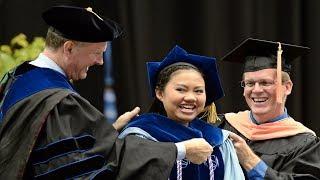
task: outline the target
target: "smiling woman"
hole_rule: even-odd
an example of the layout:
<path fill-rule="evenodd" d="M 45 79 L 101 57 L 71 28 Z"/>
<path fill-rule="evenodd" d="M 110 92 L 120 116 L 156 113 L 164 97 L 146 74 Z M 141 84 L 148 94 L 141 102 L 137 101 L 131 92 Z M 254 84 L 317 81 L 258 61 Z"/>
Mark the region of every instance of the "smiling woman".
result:
<path fill-rule="evenodd" d="M 190 64 L 181 64 L 177 63 L 170 67 L 169 68 L 177 67 L 178 70 L 174 71 L 169 75 L 170 71 L 163 72 L 167 69 L 165 69 L 160 73 L 159 77 L 169 77 L 169 82 L 162 82 L 165 84 L 158 84 L 156 88 L 156 94 L 157 100 L 161 101 L 166 112 L 167 117 L 177 122 L 186 126 L 201 113 L 204 109 L 206 97 L 205 90 L 205 83 L 200 71 Z"/>
<path fill-rule="evenodd" d="M 120 135 L 121 138 L 131 134 L 137 135 L 151 140 L 165 142 L 173 142 L 177 143 L 192 138 L 204 138 L 214 149 L 213 153 L 208 158 L 207 162 L 200 164 L 194 164 L 185 159 L 181 160 L 177 160 L 176 164 L 171 173 L 170 179 L 244 179 L 243 174 L 241 169 L 232 144 L 228 138 L 228 132 L 222 130 L 211 125 L 197 117 L 204 111 L 206 107 L 212 106 L 213 102 L 223 96 L 223 92 L 220 81 L 216 65 L 216 61 L 214 58 L 190 54 L 178 46 L 175 46 L 161 62 L 148 62 L 147 67 L 149 78 L 150 88 L 154 97 L 154 101 L 148 113 L 140 116 L 132 120 Z"/>

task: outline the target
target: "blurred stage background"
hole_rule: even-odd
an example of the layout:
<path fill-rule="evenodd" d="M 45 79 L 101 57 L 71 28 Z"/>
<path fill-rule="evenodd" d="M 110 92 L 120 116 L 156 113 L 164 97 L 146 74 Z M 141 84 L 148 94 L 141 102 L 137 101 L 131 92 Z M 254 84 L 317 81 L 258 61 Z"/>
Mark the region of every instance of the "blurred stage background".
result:
<path fill-rule="evenodd" d="M 98 0 L 92 1 L 78 0 L 70 1 L 35 0 L 31 1 L 25 0 L 0 0 L 0 44 L 7 43 L 13 37 L 21 32 L 26 34 L 30 40 L 34 36 L 45 36 L 47 27 L 41 18 L 41 12 L 52 5 L 67 4 L 76 5 L 85 7 L 90 6 L 99 14 L 114 20 L 121 24 L 126 32 L 126 37 L 112 42 L 112 63 L 105 68 L 101 67 L 91 68 L 88 79 L 76 83 L 76 87 L 82 96 L 86 98 L 95 106 L 103 112 L 104 108 L 104 99 L 105 89 L 111 88 L 115 91 L 117 106 L 112 107 L 120 114 L 139 105 L 144 113 L 148 108 L 151 102 L 147 81 L 145 62 L 162 59 L 174 45 L 178 44 L 191 53 L 217 57 L 218 61 L 222 56 L 245 39 L 250 37 L 301 45 L 310 47 L 312 49 L 310 54 L 302 58 L 295 60 L 292 75 L 294 86 L 293 93 L 288 97 L 287 107 L 291 116 L 303 123 L 320 134 L 320 121 L 317 117 L 320 104 L 320 62 L 317 58 L 320 58 L 320 1 L 316 0 L 241 0 L 237 1 L 229 0 L 132 0 Z M 241 66 L 219 61 L 219 69 L 224 87 L 226 96 L 217 102 L 218 109 L 221 113 L 247 109 L 246 105 L 242 95 L 242 90 L 239 85 L 241 78 Z M 110 82 L 103 76 L 113 69 Z"/>

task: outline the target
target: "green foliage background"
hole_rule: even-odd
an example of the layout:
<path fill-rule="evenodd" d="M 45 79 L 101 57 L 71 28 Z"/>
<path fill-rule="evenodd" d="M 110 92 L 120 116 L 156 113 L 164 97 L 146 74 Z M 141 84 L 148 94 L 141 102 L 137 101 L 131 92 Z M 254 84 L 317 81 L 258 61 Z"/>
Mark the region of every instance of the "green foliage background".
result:
<path fill-rule="evenodd" d="M 44 49 L 45 43 L 45 41 L 43 37 L 36 37 L 31 41 L 33 42 L 28 42 L 27 38 L 25 34 L 22 33 L 16 36 L 11 40 L 9 45 L 3 44 L 5 45 L 0 45 L 0 79 L 2 79 L 3 75 L 7 72 L 25 61 L 30 60 L 34 60 L 40 53 Z"/>

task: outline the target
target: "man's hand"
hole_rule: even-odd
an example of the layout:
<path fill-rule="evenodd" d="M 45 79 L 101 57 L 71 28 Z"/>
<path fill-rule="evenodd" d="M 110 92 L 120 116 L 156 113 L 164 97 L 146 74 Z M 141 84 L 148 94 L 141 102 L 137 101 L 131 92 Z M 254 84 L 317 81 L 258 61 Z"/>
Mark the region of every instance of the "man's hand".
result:
<path fill-rule="evenodd" d="M 208 157 L 212 154 L 213 150 L 212 146 L 205 140 L 202 138 L 195 138 L 193 139 L 182 142 L 184 143 L 186 150 L 186 158 L 190 161 L 195 164 L 200 164 L 206 161 Z"/>
<path fill-rule="evenodd" d="M 128 124 L 128 123 L 133 117 L 137 116 L 140 111 L 140 108 L 139 107 L 135 107 L 132 111 L 129 111 L 123 114 L 119 117 L 118 118 L 113 124 L 114 128 L 118 131 L 120 131 L 124 126 Z"/>
<path fill-rule="evenodd" d="M 240 163 L 244 168 L 247 171 L 249 171 L 253 168 L 259 163 L 261 159 L 256 155 L 246 143 L 244 139 L 237 135 L 237 134 L 230 132 L 229 137 L 233 143 L 238 157 Z"/>

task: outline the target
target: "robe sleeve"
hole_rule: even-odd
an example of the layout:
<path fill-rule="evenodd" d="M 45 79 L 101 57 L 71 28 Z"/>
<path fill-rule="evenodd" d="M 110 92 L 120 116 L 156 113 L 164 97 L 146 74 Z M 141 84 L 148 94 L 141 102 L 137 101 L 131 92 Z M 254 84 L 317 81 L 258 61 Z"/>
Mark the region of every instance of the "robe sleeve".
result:
<path fill-rule="evenodd" d="M 34 167 L 38 175 L 46 175 L 50 173 L 56 173 L 50 176 L 43 176 L 46 178 L 56 177 L 63 178 L 85 177 L 96 178 L 105 177 L 103 178 L 126 179 L 168 179 L 176 158 L 177 149 L 174 143 L 164 143 L 154 142 L 134 136 L 129 136 L 123 139 L 117 139 L 118 132 L 108 123 L 103 115 L 87 101 L 78 95 L 72 94 L 65 98 L 50 112 L 45 125 L 42 129 L 35 148 L 37 152 L 45 151 L 45 147 L 49 145 L 56 145 L 56 147 L 46 151 L 54 155 L 54 157 L 46 157 L 47 160 L 38 161 L 38 165 Z M 52 153 L 52 149 L 58 149 L 56 144 L 71 140 L 76 144 L 71 149 L 65 148 L 67 152 Z M 64 173 L 72 173 L 74 169 L 76 174 L 60 177 Z M 42 154 L 33 153 L 34 158 Z M 62 170 L 59 172 L 53 172 L 56 170 Z"/>
<path fill-rule="evenodd" d="M 287 156 L 283 159 L 282 159 L 278 161 L 283 161 L 283 170 L 276 170 L 270 167 L 271 166 L 268 167 L 266 172 L 265 179 L 282 179 L 286 180 L 293 179 L 310 179 L 319 180 L 320 178 L 320 142 L 315 142 L 318 140 L 315 140 L 314 143 L 311 143 L 298 150 L 296 150 L 292 153 L 292 157 Z"/>

